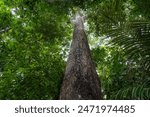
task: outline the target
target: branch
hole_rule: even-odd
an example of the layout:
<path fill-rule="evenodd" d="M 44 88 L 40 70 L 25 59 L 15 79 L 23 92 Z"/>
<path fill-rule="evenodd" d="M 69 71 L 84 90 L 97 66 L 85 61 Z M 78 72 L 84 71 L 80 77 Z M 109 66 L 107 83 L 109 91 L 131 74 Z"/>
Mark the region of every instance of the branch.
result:
<path fill-rule="evenodd" d="M 6 27 L 5 29 L 0 30 L 0 34 L 4 33 L 10 30 L 11 28 L 10 27 Z"/>

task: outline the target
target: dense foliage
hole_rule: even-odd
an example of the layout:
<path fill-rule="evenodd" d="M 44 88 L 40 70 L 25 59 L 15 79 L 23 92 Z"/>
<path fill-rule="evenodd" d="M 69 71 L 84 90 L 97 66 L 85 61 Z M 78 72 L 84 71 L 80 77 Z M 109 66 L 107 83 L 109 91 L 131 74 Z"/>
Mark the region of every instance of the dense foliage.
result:
<path fill-rule="evenodd" d="M 147 0 L 0 0 L 0 99 L 58 99 L 61 82 L 63 78 L 65 68 L 66 58 L 68 54 L 70 42 L 72 38 L 72 32 L 73 28 L 71 24 L 70 20 L 74 13 L 80 9 L 87 18 L 86 30 L 91 48 L 92 57 L 102 82 L 104 98 L 107 99 L 150 99 L 150 6 L 150 2 Z"/>

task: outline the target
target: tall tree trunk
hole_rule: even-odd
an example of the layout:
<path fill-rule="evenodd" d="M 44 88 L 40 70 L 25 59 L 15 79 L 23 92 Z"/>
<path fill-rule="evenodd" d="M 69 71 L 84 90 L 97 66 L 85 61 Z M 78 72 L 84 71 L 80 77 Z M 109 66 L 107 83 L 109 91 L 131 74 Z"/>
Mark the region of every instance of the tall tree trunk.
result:
<path fill-rule="evenodd" d="M 67 63 L 65 74 L 62 85 L 60 93 L 60 99 L 63 100 L 86 100 L 95 100 L 102 99 L 101 88 L 99 79 L 94 65 L 93 64 L 91 57 L 90 51 L 86 35 L 84 31 L 83 23 L 83 19 L 81 16 L 77 16 L 75 21 L 74 23 L 74 27 L 73 38 L 70 50 L 69 57 Z"/>

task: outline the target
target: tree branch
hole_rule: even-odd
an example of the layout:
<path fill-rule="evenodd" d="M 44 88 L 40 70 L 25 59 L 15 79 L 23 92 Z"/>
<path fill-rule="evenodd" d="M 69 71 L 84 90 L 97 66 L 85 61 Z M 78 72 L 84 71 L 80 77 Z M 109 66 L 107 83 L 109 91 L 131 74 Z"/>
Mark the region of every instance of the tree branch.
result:
<path fill-rule="evenodd" d="M 0 34 L 4 33 L 10 30 L 11 28 L 10 27 L 6 27 L 5 29 L 0 30 Z"/>

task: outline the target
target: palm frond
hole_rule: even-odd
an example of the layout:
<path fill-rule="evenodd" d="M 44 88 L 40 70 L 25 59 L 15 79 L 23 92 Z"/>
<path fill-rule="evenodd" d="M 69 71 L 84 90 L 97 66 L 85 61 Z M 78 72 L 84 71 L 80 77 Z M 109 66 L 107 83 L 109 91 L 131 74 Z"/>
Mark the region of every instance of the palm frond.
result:
<path fill-rule="evenodd" d="M 116 95 L 112 95 L 115 96 L 111 98 L 118 99 L 133 99 L 131 100 L 138 99 L 142 99 L 149 100 L 150 98 L 150 87 L 147 86 L 150 84 L 150 79 L 149 79 L 147 80 L 141 85 L 140 84 L 135 86 L 127 87 L 124 88 L 119 90 L 119 91 L 116 92 Z"/>
<path fill-rule="evenodd" d="M 119 35 L 121 34 L 116 34 L 116 36 L 112 36 L 112 41 L 110 41 L 114 44 L 117 44 L 123 47 L 125 53 L 128 57 L 129 59 L 133 58 L 131 59 L 136 59 L 141 57 L 142 60 L 144 65 L 146 66 L 148 67 L 146 67 L 149 72 L 150 70 L 150 64 L 148 64 L 150 60 L 150 23 L 148 22 L 143 22 L 145 23 L 141 22 L 142 23 L 138 22 L 132 22 L 128 24 L 127 23 L 128 31 L 126 28 L 126 32 L 125 31 L 121 31 L 127 34 L 125 35 L 126 34 Z"/>

